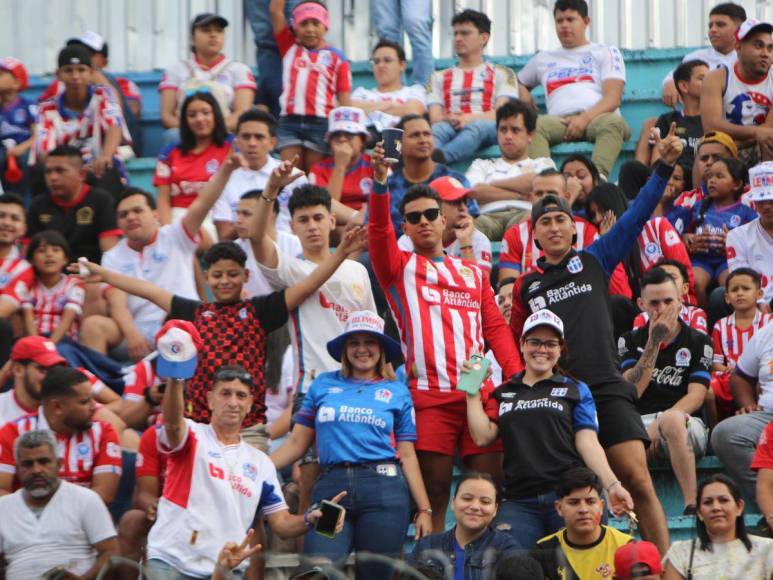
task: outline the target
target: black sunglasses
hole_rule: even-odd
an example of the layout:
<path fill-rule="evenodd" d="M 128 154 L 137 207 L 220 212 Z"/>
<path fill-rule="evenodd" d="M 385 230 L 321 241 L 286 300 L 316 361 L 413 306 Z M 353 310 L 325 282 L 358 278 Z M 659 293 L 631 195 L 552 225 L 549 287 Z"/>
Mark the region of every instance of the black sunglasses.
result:
<path fill-rule="evenodd" d="M 222 370 L 216 372 L 214 377 L 215 381 L 223 381 L 227 382 L 229 381 L 238 380 L 245 384 L 252 386 L 253 384 L 253 379 L 251 373 L 232 370 Z"/>
<path fill-rule="evenodd" d="M 404 219 L 409 223 L 413 225 L 418 224 L 421 220 L 422 216 L 426 218 L 430 222 L 434 222 L 439 216 L 440 212 L 440 208 L 432 208 L 422 211 L 415 211 L 409 212 L 404 215 Z"/>

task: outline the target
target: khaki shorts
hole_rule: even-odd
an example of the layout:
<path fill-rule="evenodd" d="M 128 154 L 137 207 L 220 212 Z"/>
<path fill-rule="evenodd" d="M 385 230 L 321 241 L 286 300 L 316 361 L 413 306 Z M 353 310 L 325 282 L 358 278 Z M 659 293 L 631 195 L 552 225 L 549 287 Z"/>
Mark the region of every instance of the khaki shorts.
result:
<path fill-rule="evenodd" d="M 245 442 L 265 453 L 268 453 L 270 439 L 268 435 L 266 424 L 256 424 L 245 428 L 240 431 L 241 436 Z"/>
<path fill-rule="evenodd" d="M 696 460 L 704 456 L 708 445 L 708 429 L 700 418 L 686 415 L 687 420 L 688 445 L 695 455 Z M 665 437 L 660 432 L 661 440 L 661 444 L 657 457 L 665 459 L 670 459 L 670 455 Z M 663 413 L 659 412 L 641 416 L 642 420 L 646 429 Z"/>

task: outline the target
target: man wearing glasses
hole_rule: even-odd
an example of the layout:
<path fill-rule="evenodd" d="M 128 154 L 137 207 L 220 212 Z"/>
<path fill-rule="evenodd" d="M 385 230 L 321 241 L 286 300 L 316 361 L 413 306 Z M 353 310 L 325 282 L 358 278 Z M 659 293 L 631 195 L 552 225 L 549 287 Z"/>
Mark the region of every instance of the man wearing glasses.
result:
<path fill-rule="evenodd" d="M 460 452 L 467 467 L 475 471 L 483 471 L 501 478 L 501 441 L 483 449 L 474 444 L 467 428 L 465 393 L 455 389 L 470 355 L 484 353 L 484 340 L 489 343 L 507 378 L 518 371 L 516 346 L 498 309 L 487 273 L 472 261 L 458 258 L 444 252 L 443 235 L 448 220 L 441 214 L 441 198 L 432 187 L 421 185 L 410 186 L 399 205 L 403 220 L 402 229 L 414 248 L 413 252 L 403 251 L 398 245 L 390 214 L 390 196 L 386 182 L 388 170 L 382 145 L 378 145 L 373 152 L 374 185 L 369 208 L 369 247 L 379 249 L 370 253 L 376 277 L 384 290 L 392 312 L 400 330 L 407 376 L 416 412 L 417 435 L 416 450 L 433 511 L 433 529 L 438 532 L 443 530 L 450 489 L 454 455 Z M 483 386 L 487 393 L 494 388 L 488 380 Z"/>

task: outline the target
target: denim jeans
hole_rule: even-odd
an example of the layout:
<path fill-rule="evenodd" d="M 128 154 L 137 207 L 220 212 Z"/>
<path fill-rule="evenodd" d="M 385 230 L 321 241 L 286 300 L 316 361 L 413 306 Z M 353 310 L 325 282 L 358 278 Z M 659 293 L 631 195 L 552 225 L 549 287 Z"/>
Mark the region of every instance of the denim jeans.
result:
<path fill-rule="evenodd" d="M 403 29 L 407 34 L 411 45 L 413 70 L 412 77 L 412 84 L 425 84 L 433 71 L 434 63 L 432 52 L 432 0 L 371 0 L 371 7 L 372 12 L 371 16 L 379 38 L 389 40 L 402 45 L 403 35 Z"/>
<path fill-rule="evenodd" d="M 149 580 L 200 580 L 201 577 L 188 575 L 181 572 L 164 561 L 156 559 L 151 559 L 145 564 L 146 576 Z M 234 570 L 233 573 L 235 578 L 242 578 L 244 574 L 239 570 Z"/>
<path fill-rule="evenodd" d="M 538 540 L 559 530 L 564 526 L 564 520 L 557 514 L 554 503 L 557 498 L 555 492 L 534 497 L 515 500 L 506 500 L 501 503 L 497 514 L 494 527 L 499 531 L 510 534 L 523 550 L 532 549 Z"/>
<path fill-rule="evenodd" d="M 347 491 L 340 504 L 347 510 L 343 531 L 331 540 L 312 531 L 305 534 L 304 549 L 306 555 L 323 556 L 342 566 L 351 551 L 376 553 L 399 559 L 409 523 L 410 507 L 410 497 L 406 481 L 398 464 L 388 464 L 398 469 L 394 476 L 379 474 L 375 464 L 324 467 L 313 491 L 313 502 L 331 498 L 343 490 Z M 356 564 L 356 578 L 389 579 L 393 576 L 392 566 L 365 562 L 358 560 Z"/>
<path fill-rule="evenodd" d="M 495 121 L 474 121 L 468 124 L 458 132 L 449 122 L 442 121 L 432 125 L 432 129 L 436 147 L 442 151 L 445 157 L 445 164 L 449 165 L 461 161 L 473 159 L 478 150 L 497 144 L 497 134 Z"/>

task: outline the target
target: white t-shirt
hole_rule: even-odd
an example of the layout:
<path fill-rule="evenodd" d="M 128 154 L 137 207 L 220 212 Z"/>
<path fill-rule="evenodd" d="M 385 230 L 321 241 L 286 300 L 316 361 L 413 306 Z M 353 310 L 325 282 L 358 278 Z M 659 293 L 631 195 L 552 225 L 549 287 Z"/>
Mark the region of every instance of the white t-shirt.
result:
<path fill-rule="evenodd" d="M 256 83 L 251 71 L 247 65 L 225 58 L 220 60 L 207 69 L 194 58 L 177 62 L 169 66 L 164 72 L 163 77 L 159 85 L 159 91 L 170 89 L 176 90 L 178 94 L 178 102 L 182 102 L 186 96 L 179 91 L 188 79 L 194 78 L 200 81 L 215 81 L 221 86 L 229 107 L 233 107 L 233 101 L 236 90 L 244 88 L 256 91 Z M 229 111 L 223 111 L 226 117 Z"/>
<path fill-rule="evenodd" d="M 486 272 L 490 272 L 492 268 L 492 248 L 490 240 L 483 233 L 474 228 L 471 242 L 473 247 L 473 252 L 478 266 Z M 454 240 L 451 244 L 444 246 L 445 253 L 453 257 L 461 258 L 461 245 L 458 240 Z M 398 245 L 401 250 L 410 252 L 414 252 L 414 246 L 411 239 L 404 233 L 398 240 Z"/>
<path fill-rule="evenodd" d="M 747 345 L 737 363 L 736 370 L 752 380 L 756 378 L 759 382 L 760 390 L 759 405 L 767 412 L 773 411 L 773 324 L 769 324 L 762 329 L 756 331 Z"/>
<path fill-rule="evenodd" d="M 0 498 L 0 551 L 8 562 L 5 574 L 6 580 L 27 580 L 39 577 L 54 567 L 63 566 L 72 574 L 81 575 L 95 564 L 97 553 L 93 545 L 116 536 L 116 532 L 105 504 L 94 491 L 62 480 L 60 485 L 38 518 L 25 502 L 22 489 Z"/>
<path fill-rule="evenodd" d="M 773 70 L 769 72 L 760 82 L 753 83 L 742 78 L 738 72 L 737 65 L 726 68 L 726 81 L 722 96 L 723 109 L 725 120 L 733 124 L 743 126 L 758 126 L 763 125 L 769 112 L 773 106 Z"/>
<path fill-rule="evenodd" d="M 748 535 L 752 545 L 752 550 L 750 554 L 740 540 L 736 540 L 723 544 L 712 543 L 712 551 L 704 551 L 700 550 L 699 542 L 696 542 L 692 566 L 692 576 L 694 580 L 734 580 L 738 578 L 761 580 L 770 578 L 773 571 L 773 540 L 752 535 Z M 687 577 L 692 540 L 673 542 L 667 553 L 666 558 L 682 577 Z"/>
<path fill-rule="evenodd" d="M 731 68 L 737 60 L 737 53 L 734 48 L 728 54 L 723 54 L 715 50 L 713 47 L 709 46 L 695 50 L 685 55 L 682 61 L 683 63 L 694 60 L 699 60 L 705 62 L 711 70 L 724 66 Z M 663 84 L 673 79 L 674 69 L 667 74 L 663 80 Z"/>
<path fill-rule="evenodd" d="M 412 100 L 417 100 L 424 104 L 426 99 L 426 93 L 424 88 L 420 85 L 412 85 L 410 86 L 403 86 L 399 90 L 390 92 L 382 92 L 376 89 L 370 89 L 362 87 L 357 87 L 351 95 L 351 99 L 360 101 L 371 102 L 389 102 L 393 104 L 403 105 Z M 374 126 L 379 133 L 385 128 L 391 128 L 397 125 L 400 121 L 400 117 L 381 111 L 374 111 L 368 114 L 368 125 Z"/>
<path fill-rule="evenodd" d="M 254 254 L 250 240 L 246 239 L 238 239 L 234 242 L 241 247 L 247 255 L 246 269 L 249 271 L 249 276 L 246 284 L 244 285 L 243 292 L 245 298 L 250 298 L 270 294 L 273 290 L 260 269 Z M 302 252 L 302 247 L 299 239 L 295 235 L 281 230 L 277 230 L 277 238 L 276 242 L 280 250 L 286 254 L 292 256 L 299 256 Z"/>
<path fill-rule="evenodd" d="M 327 342 L 343 333 L 350 312 L 362 310 L 376 311 L 375 304 L 367 271 L 363 265 L 353 260 L 345 260 L 321 288 L 303 302 L 290 316 L 293 327 L 291 335 L 293 347 L 296 384 L 300 393 L 305 393 L 313 380 L 321 373 L 339 369 L 341 365 L 328 354 L 326 346 Z M 260 270 L 275 290 L 289 287 L 306 278 L 318 266 L 313 262 L 286 254 L 277 247 L 278 264 L 276 269 L 271 269 L 259 264 Z"/>
<path fill-rule="evenodd" d="M 242 440 L 237 445 L 223 445 L 218 439 L 212 426 L 185 419 L 186 431 L 178 448 L 170 449 L 164 426 L 158 424 L 158 448 L 167 455 L 166 482 L 158 506 L 157 518 L 148 536 L 148 559 L 160 559 L 186 575 L 209 577 L 214 569 L 219 551 L 226 542 L 241 542 L 246 532 L 251 526 L 257 511 L 267 515 L 287 509 L 274 465 L 265 454 Z M 248 562 L 244 562 L 238 569 L 246 569 Z"/>
<path fill-rule="evenodd" d="M 136 251 L 129 247 L 126 237 L 115 246 L 102 255 L 102 265 L 109 270 L 146 281 L 185 298 L 198 299 L 194 275 L 194 263 L 195 253 L 198 243 L 198 235 L 191 237 L 181 222 L 160 227 L 154 240 L 140 251 Z M 166 316 L 165 312 L 150 301 L 128 294 L 127 299 L 127 307 L 133 318 L 135 324 L 145 337 L 152 341 Z"/>
<path fill-rule="evenodd" d="M 514 178 L 526 173 L 532 173 L 536 175 L 546 169 L 556 169 L 554 161 L 550 158 L 527 158 L 514 163 L 509 162 L 503 158 L 495 159 L 477 159 L 472 162 L 465 175 L 468 181 L 473 187 L 477 184 L 489 184 L 495 181 Z M 513 209 L 517 208 L 531 210 L 531 203 L 518 199 L 503 201 L 497 201 L 484 204 L 480 208 L 480 214 L 490 213 L 504 209 Z"/>
<path fill-rule="evenodd" d="M 22 416 L 36 412 L 37 408 L 30 410 L 23 408 L 16 397 L 14 388 L 12 388 L 4 393 L 0 393 L 0 426 Z"/>
<path fill-rule="evenodd" d="M 282 162 L 270 156 L 265 165 L 259 170 L 254 170 L 239 168 L 233 172 L 222 193 L 214 205 L 211 214 L 213 222 L 235 222 L 238 203 L 242 195 L 253 190 L 263 190 L 272 172 Z M 285 231 L 290 233 L 290 214 L 287 206 L 290 196 L 296 188 L 309 182 L 303 175 L 280 191 L 278 198 L 280 206 L 280 211 L 276 221 L 276 227 L 278 231 Z M 295 170 L 296 174 L 301 171 Z"/>
<path fill-rule="evenodd" d="M 728 264 L 730 272 L 741 267 L 749 267 L 760 273 L 762 278 L 762 286 L 765 300 L 769 302 L 773 299 L 773 238 L 765 230 L 758 219 L 728 231 L 726 242 Z"/>
<path fill-rule="evenodd" d="M 266 424 L 270 425 L 278 419 L 290 404 L 294 384 L 293 375 L 293 358 L 292 347 L 288 346 L 282 358 L 282 363 L 280 381 L 276 394 L 267 387 L 265 400 L 266 404 Z"/>
<path fill-rule="evenodd" d="M 561 48 L 551 51 L 542 51 L 535 54 L 518 74 L 518 80 L 530 89 L 542 83 L 546 93 L 547 112 L 551 115 L 566 116 L 582 112 L 591 108 L 602 98 L 602 83 L 607 80 L 626 80 L 624 62 L 620 51 L 615 47 L 594 43 L 589 43 L 579 47 L 570 49 Z"/>

